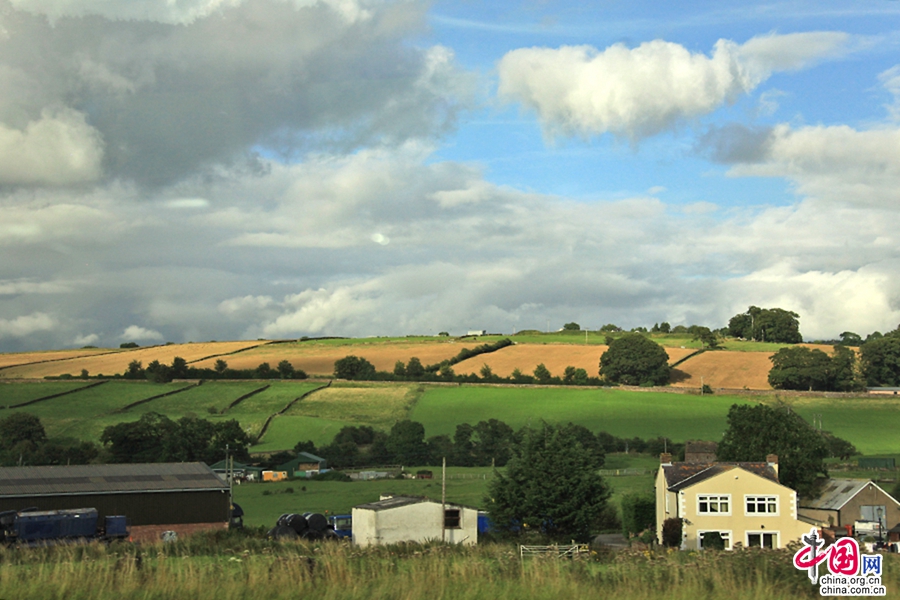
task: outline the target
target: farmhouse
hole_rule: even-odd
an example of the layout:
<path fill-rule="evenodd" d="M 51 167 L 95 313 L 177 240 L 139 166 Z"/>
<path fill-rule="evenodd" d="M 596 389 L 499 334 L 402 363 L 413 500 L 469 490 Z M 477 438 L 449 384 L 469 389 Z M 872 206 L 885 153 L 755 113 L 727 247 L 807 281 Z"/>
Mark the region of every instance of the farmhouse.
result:
<path fill-rule="evenodd" d="M 823 523 L 835 528 L 853 526 L 860 522 L 873 525 L 869 529 L 882 530 L 882 534 L 900 524 L 900 505 L 897 501 L 871 480 L 849 479 L 827 479 L 818 496 L 808 500 L 802 499 L 799 510 L 800 515 Z"/>
<path fill-rule="evenodd" d="M 424 542 L 432 540 L 444 540 L 450 543 L 459 543 L 469 545 L 477 543 L 478 527 L 478 509 L 455 504 L 446 503 L 443 508 L 441 502 L 422 497 L 402 496 L 387 496 L 378 501 L 354 507 L 352 511 L 353 533 L 353 543 L 362 546 L 389 544 L 403 542 Z"/>
<path fill-rule="evenodd" d="M 663 454 L 656 482 L 657 537 L 662 540 L 663 523 L 668 519 L 677 518 L 682 522 L 682 549 L 699 549 L 722 540 L 726 549 L 733 549 L 736 544 L 780 549 L 810 530 L 810 523 L 798 520 L 796 491 L 778 483 L 778 461 L 776 455 L 769 455 L 766 462 L 694 462 L 672 463 L 670 454 Z"/>
<path fill-rule="evenodd" d="M 35 507 L 40 510 L 96 508 L 100 519 L 108 515 L 126 515 L 134 539 L 158 539 L 162 531 L 171 530 L 179 534 L 187 534 L 202 530 L 225 528 L 228 520 L 229 502 L 229 487 L 204 463 L 158 463 L 154 464 L 127 464 L 15 467 L 0 468 L 0 511 Z"/>

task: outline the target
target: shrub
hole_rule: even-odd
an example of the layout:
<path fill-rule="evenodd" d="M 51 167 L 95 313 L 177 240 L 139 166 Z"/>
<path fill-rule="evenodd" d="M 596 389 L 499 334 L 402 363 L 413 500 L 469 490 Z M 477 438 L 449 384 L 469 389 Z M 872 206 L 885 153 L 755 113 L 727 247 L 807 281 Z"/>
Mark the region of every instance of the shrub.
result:
<path fill-rule="evenodd" d="M 674 548 L 680 547 L 682 542 L 682 536 L 683 524 L 681 518 L 670 518 L 663 521 L 662 532 L 662 542 L 664 546 Z"/>

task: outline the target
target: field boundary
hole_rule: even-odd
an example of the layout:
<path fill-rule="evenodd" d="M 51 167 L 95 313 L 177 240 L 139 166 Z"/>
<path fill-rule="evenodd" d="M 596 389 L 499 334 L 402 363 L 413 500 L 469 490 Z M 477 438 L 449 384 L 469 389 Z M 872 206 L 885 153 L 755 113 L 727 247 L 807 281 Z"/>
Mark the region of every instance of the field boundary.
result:
<path fill-rule="evenodd" d="M 275 417 L 283 414 L 299 401 L 307 397 L 313 393 L 331 386 L 332 380 L 329 380 L 327 384 L 313 389 L 306 392 L 297 398 L 293 399 L 280 411 L 271 415 L 268 417 L 255 440 L 254 445 L 258 445 L 261 441 L 272 421 Z"/>
<path fill-rule="evenodd" d="M 229 352 L 210 355 L 189 361 L 185 364 L 191 364 L 214 358 L 233 355 L 274 343 L 270 341 L 265 341 L 258 344 Z M 276 343 L 284 343 L 282 342 L 273 342 Z"/>
<path fill-rule="evenodd" d="M 111 354 L 120 354 L 141 349 L 139 348 L 135 349 L 118 349 L 120 350 L 111 349 L 107 352 L 101 352 L 93 354 L 44 360 L 0 366 L 0 370 L 3 370 L 32 365 L 43 364 L 75 360 L 90 357 L 103 356 Z"/>
<path fill-rule="evenodd" d="M 11 409 L 23 407 L 43 401 L 75 393 L 87 389 L 99 386 L 108 382 L 107 379 L 103 381 L 100 381 L 79 387 L 75 389 L 57 393 L 30 400 L 28 401 L 13 405 L 4 406 L 3 409 Z"/>
<path fill-rule="evenodd" d="M 700 349 L 687 355 L 678 360 L 670 365 L 669 366 L 670 368 L 674 368 L 683 363 L 687 361 L 687 360 L 705 352 L 706 352 L 706 349 Z"/>
<path fill-rule="evenodd" d="M 135 407 L 149 402 L 158 399 L 176 394 L 195 387 L 199 387 L 200 383 L 195 383 L 181 388 L 153 396 L 131 403 L 120 409 L 113 412 L 118 413 L 123 413 Z"/>
<path fill-rule="evenodd" d="M 239 397 L 231 403 L 220 413 L 223 414 L 238 405 L 242 401 L 255 395 L 262 392 L 271 387 L 271 383 L 264 386 L 254 390 Z"/>

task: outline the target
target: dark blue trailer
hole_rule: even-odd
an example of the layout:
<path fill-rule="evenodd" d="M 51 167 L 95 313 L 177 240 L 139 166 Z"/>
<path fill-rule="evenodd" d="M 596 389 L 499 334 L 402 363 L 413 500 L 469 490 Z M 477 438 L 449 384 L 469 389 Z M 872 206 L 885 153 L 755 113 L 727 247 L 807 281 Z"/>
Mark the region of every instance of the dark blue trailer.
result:
<path fill-rule="evenodd" d="M 107 516 L 100 522 L 97 509 L 91 508 L 75 509 L 47 511 L 8 511 L 0 514 L 0 528 L 2 528 L 3 540 L 7 543 L 37 544 L 79 540 L 105 540 L 122 539 L 128 537 L 126 516 Z"/>

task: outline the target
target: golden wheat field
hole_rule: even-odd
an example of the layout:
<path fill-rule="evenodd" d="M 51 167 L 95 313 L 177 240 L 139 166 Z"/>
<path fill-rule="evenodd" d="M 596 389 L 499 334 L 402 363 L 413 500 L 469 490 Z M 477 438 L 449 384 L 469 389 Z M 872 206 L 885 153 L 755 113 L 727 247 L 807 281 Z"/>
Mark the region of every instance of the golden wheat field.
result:
<path fill-rule="evenodd" d="M 96 349 L 60 350 L 0 354 L 0 369 L 20 365 L 32 364 L 39 362 L 55 361 L 118 352 L 120 350 L 102 349 L 98 348 Z"/>
<path fill-rule="evenodd" d="M 335 361 L 350 355 L 364 358 L 374 365 L 376 370 L 392 372 L 398 360 L 408 362 L 411 357 L 418 357 L 423 365 L 438 363 L 457 355 L 462 349 L 475 347 L 480 343 L 447 341 L 443 342 L 410 343 L 406 342 L 383 342 L 361 343 L 350 346 L 332 346 L 303 343 L 283 343 L 261 346 L 235 355 L 223 357 L 232 369 L 254 369 L 261 363 L 268 362 L 273 369 L 281 360 L 287 360 L 296 368 L 301 369 L 311 375 L 333 375 Z M 201 368 L 212 368 L 216 362 L 214 358 L 198 362 L 192 365 Z"/>
<path fill-rule="evenodd" d="M 208 357 L 226 354 L 266 343 L 258 341 L 235 341 L 233 342 L 214 342 L 175 344 L 125 350 L 111 353 L 107 350 L 102 354 L 75 357 L 51 362 L 37 362 L 30 364 L 10 367 L 0 370 L 0 378 L 40 378 L 65 374 L 79 375 L 84 368 L 90 375 L 123 373 L 131 361 L 136 360 L 141 361 L 144 366 L 155 360 L 169 365 L 176 356 L 181 357 L 190 362 Z M 29 353 L 36 358 L 47 353 Z"/>
<path fill-rule="evenodd" d="M 492 353 L 477 356 L 454 365 L 454 371 L 459 374 L 479 373 L 486 363 L 496 375 L 503 377 L 509 376 L 517 368 L 524 374 L 532 374 L 537 365 L 543 363 L 554 376 L 562 376 L 567 366 L 585 369 L 589 376 L 597 376 L 599 369 L 600 356 L 608 349 L 607 345 L 529 344 L 516 344 Z M 686 348 L 664 348 L 670 357 L 671 363 L 697 350 Z"/>
<path fill-rule="evenodd" d="M 750 352 L 717 351 L 703 353 L 691 358 L 677 367 L 672 379 L 672 385 L 676 387 L 688 387 L 697 388 L 701 387 L 701 382 L 713 388 L 747 389 L 764 390 L 772 389 L 767 379 L 772 364 L 769 358 L 772 354 L 768 352 Z"/>

